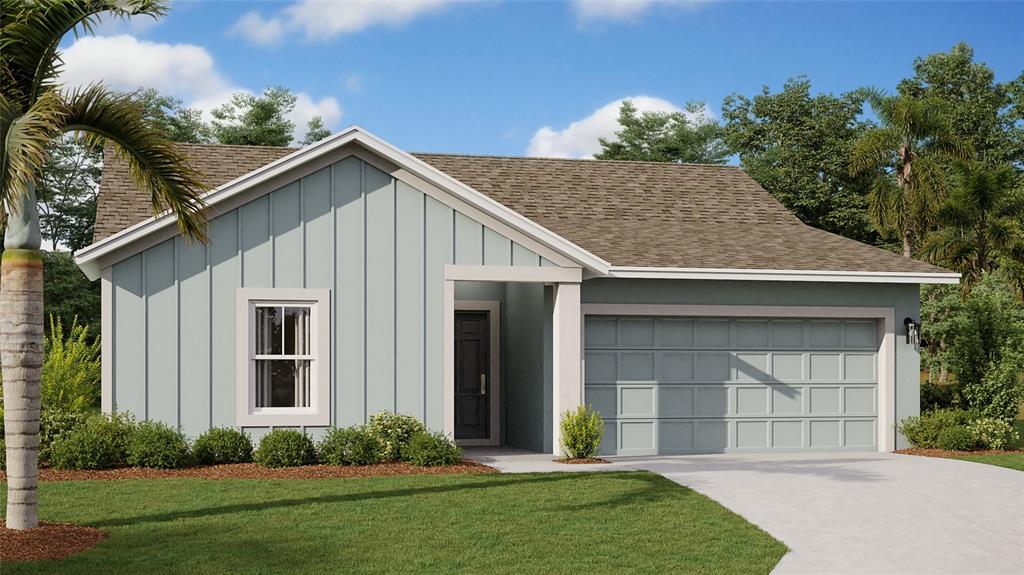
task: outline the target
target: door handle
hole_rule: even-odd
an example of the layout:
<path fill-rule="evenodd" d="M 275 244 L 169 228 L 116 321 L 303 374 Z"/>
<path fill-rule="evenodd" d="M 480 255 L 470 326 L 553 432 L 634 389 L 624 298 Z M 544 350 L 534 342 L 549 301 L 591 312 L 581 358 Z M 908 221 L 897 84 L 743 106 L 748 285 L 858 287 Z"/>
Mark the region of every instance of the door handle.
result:
<path fill-rule="evenodd" d="M 480 376 L 480 393 L 481 395 L 485 395 L 487 394 L 486 387 L 486 374 L 481 373 Z"/>

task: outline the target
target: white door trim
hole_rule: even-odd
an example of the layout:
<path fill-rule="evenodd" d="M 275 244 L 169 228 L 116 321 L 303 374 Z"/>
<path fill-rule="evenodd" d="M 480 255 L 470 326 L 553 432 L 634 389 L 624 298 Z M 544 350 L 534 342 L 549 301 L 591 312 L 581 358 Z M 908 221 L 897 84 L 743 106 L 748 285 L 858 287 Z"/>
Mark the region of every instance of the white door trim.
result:
<path fill-rule="evenodd" d="M 680 316 L 752 317 L 829 318 L 857 318 L 881 320 L 879 324 L 880 343 L 878 351 L 878 451 L 890 452 L 895 450 L 896 433 L 895 402 L 896 374 L 895 355 L 895 309 L 886 307 L 772 306 L 714 305 L 617 304 L 582 304 L 581 329 L 585 329 L 586 315 Z M 585 346 L 585 335 L 580 334 Z"/>
<path fill-rule="evenodd" d="M 489 337 L 489 368 L 491 380 L 490 385 L 490 411 L 489 436 L 485 439 L 458 440 L 458 445 L 471 446 L 496 446 L 501 444 L 501 367 L 500 328 L 501 316 L 500 309 L 501 303 L 497 300 L 454 300 L 454 311 L 484 311 L 488 312 L 490 333 Z M 452 411 L 454 415 L 454 369 L 453 376 L 447 387 L 452 387 Z M 454 439 L 454 428 L 451 435 Z M 454 339 L 454 330 L 451 337 Z"/>

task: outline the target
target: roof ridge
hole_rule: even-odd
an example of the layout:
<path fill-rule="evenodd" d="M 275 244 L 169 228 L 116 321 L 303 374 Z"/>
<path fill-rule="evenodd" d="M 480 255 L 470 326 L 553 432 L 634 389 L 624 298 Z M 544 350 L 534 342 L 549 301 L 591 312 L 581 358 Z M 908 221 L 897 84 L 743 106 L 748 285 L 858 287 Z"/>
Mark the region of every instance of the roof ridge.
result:
<path fill-rule="evenodd" d="M 414 156 L 438 156 L 462 158 L 500 159 L 581 163 L 599 163 L 668 166 L 678 166 L 712 168 L 724 168 L 734 170 L 741 170 L 740 166 L 728 164 L 718 164 L 691 162 L 662 162 L 646 160 L 628 160 L 585 158 L 565 158 L 534 156 L 495 155 L 485 154 L 444 153 L 431 152 L 409 152 Z"/>
<path fill-rule="evenodd" d="M 286 150 L 292 152 L 301 149 L 301 147 L 285 146 L 258 145 L 242 144 L 229 144 L 197 142 L 179 142 L 175 145 L 194 147 L 217 148 L 234 148 L 251 149 Z"/>

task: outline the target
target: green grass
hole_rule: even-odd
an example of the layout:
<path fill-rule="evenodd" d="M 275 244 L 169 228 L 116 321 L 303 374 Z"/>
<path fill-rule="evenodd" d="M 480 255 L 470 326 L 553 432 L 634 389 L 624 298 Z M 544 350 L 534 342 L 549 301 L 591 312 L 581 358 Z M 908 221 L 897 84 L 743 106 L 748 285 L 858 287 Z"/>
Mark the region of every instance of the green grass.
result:
<path fill-rule="evenodd" d="M 39 486 L 42 519 L 101 527 L 109 535 L 97 548 L 60 562 L 4 564 L 4 575 L 27 573 L 383 573 L 406 572 L 451 573 L 768 573 L 787 550 L 782 543 L 708 498 L 647 472 L 419 476 L 283 481 L 138 480 L 134 481 L 48 482 Z"/>
<path fill-rule="evenodd" d="M 1017 470 L 1024 471 L 1024 451 L 1017 453 L 995 454 L 985 454 L 958 456 L 957 459 L 999 466 Z"/>

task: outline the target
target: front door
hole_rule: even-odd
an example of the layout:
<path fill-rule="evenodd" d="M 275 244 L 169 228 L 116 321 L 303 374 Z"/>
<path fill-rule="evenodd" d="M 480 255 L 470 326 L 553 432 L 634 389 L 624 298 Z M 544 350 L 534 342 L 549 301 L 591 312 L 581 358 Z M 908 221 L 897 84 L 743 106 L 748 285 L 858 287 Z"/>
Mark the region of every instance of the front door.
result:
<path fill-rule="evenodd" d="M 455 439 L 460 440 L 489 439 L 490 404 L 489 397 L 490 375 L 489 371 L 490 359 L 489 341 L 490 337 L 489 313 L 480 311 L 457 311 L 455 317 Z"/>

